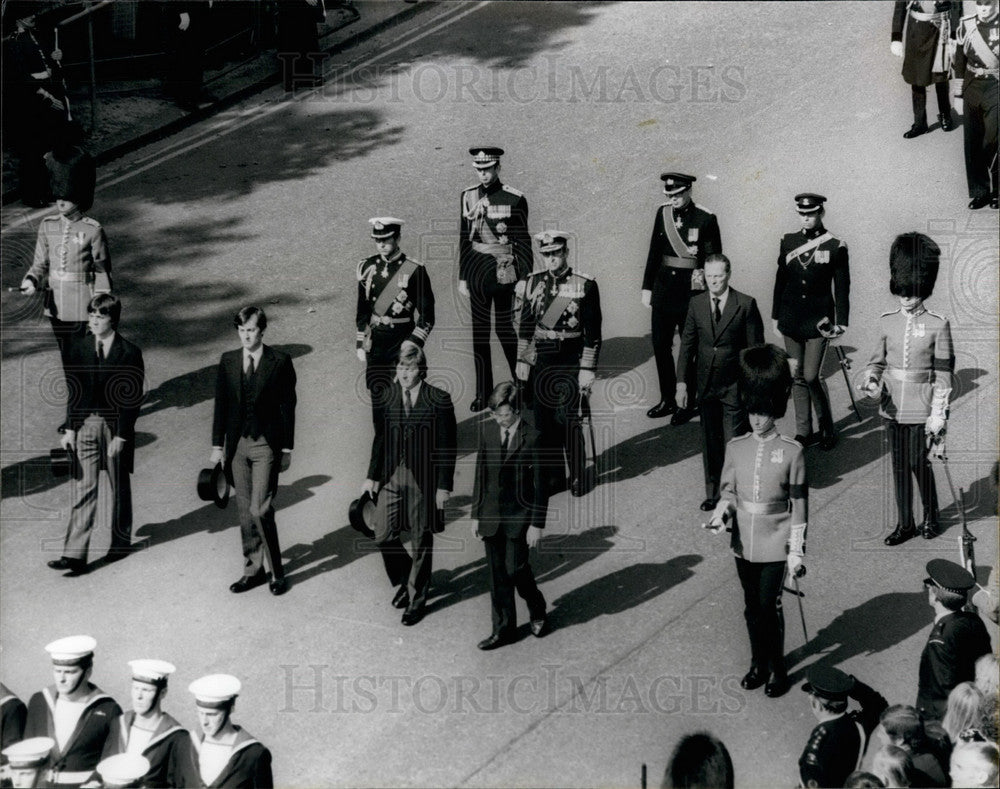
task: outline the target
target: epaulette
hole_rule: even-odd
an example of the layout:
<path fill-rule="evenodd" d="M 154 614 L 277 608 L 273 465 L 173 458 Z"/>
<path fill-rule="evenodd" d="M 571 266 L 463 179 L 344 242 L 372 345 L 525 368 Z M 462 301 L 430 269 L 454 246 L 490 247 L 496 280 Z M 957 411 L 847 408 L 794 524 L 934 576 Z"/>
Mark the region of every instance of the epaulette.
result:
<path fill-rule="evenodd" d="M 895 314 L 900 313 L 902 308 L 898 308 L 898 309 L 882 313 L 881 317 L 883 318 Z"/>
<path fill-rule="evenodd" d="M 57 214 L 56 215 L 52 215 L 44 217 L 41 221 L 43 222 L 50 221 L 57 221 L 61 219 L 61 215 Z"/>
<path fill-rule="evenodd" d="M 480 185 L 481 184 L 476 184 L 462 190 L 463 194 L 470 191 L 477 190 Z"/>
<path fill-rule="evenodd" d="M 710 215 L 714 216 L 714 212 L 707 208 L 697 203 L 693 203 L 694 207 Z"/>
<path fill-rule="evenodd" d="M 943 322 L 947 322 L 949 318 L 933 311 L 926 309 L 927 314 L 931 315 L 937 318 Z"/>
<path fill-rule="evenodd" d="M 364 279 L 363 268 L 370 259 L 366 258 L 360 261 L 357 267 L 356 274 L 356 278 L 360 281 Z"/>
<path fill-rule="evenodd" d="M 93 218 L 84 216 L 80 220 L 80 221 L 94 226 L 100 228 L 101 226 L 99 222 Z"/>
<path fill-rule="evenodd" d="M 967 16 L 963 16 L 961 17 L 961 21 L 972 21 L 976 19 L 977 15 L 978 14 L 974 13 Z"/>
<path fill-rule="evenodd" d="M 819 758 L 820 752 L 828 729 L 821 725 L 814 729 L 806 746 L 803 753 L 802 758 L 807 764 L 820 767 L 823 766 Z"/>
<path fill-rule="evenodd" d="M 520 197 L 524 197 L 523 192 L 517 189 L 506 184 L 502 184 L 501 189 L 514 195 Z"/>
<path fill-rule="evenodd" d="M 573 273 L 576 276 L 578 276 L 584 279 L 593 281 L 595 279 L 592 275 L 574 270 Z"/>
<path fill-rule="evenodd" d="M 411 262 L 415 265 L 420 266 L 422 267 L 424 264 L 418 260 L 407 255 L 406 257 L 405 255 L 405 260 Z"/>
<path fill-rule="evenodd" d="M 730 438 L 729 443 L 731 444 L 742 441 L 745 441 L 753 437 L 753 433 L 751 432 Z"/>
<path fill-rule="evenodd" d="M 782 434 L 779 434 L 778 438 L 799 448 L 803 448 L 803 444 L 793 438 L 790 438 Z"/>

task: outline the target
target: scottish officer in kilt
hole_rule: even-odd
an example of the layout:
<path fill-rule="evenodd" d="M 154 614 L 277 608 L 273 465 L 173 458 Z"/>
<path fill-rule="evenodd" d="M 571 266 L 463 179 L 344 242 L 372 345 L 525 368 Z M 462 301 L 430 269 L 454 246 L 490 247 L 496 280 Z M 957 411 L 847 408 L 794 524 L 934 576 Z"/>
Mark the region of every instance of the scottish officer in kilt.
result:
<path fill-rule="evenodd" d="M 429 277 L 423 264 L 401 252 L 399 242 L 403 220 L 391 217 L 377 217 L 369 220 L 377 254 L 362 260 L 357 267 L 358 288 L 356 318 L 356 353 L 360 361 L 366 362 L 365 381 L 371 397 L 373 420 L 377 430 L 382 423 L 382 411 L 395 377 L 395 365 L 401 348 L 406 342 L 422 348 L 434 325 L 434 296 Z"/>
<path fill-rule="evenodd" d="M 955 108 L 961 114 L 965 103 L 964 138 L 966 170 L 971 209 L 979 209 L 988 204 L 994 209 L 998 209 L 998 112 L 1000 65 L 1000 17 L 997 0 L 977 0 L 975 14 L 962 18 L 957 35 L 957 48 L 953 64 L 953 75 L 962 82 L 955 88 Z"/>
<path fill-rule="evenodd" d="M 473 328 L 473 347 L 476 387 L 471 411 L 483 411 L 494 388 L 490 344 L 490 325 L 492 312 L 496 333 L 513 378 L 517 359 L 517 339 L 513 326 L 514 283 L 527 277 L 534 268 L 528 226 L 528 204 L 522 192 L 500 182 L 500 158 L 505 151 L 496 147 L 469 148 L 480 183 L 463 191 L 461 197 L 459 264 L 459 292 L 470 299 Z"/>
<path fill-rule="evenodd" d="M 764 684 L 766 696 L 780 697 L 788 687 L 784 656 L 784 622 L 780 598 L 786 573 L 802 575 L 808 517 L 808 492 L 803 445 L 776 432 L 775 421 L 785 413 L 792 383 L 787 354 L 772 344 L 744 349 L 739 356 L 741 396 L 748 413 L 752 432 L 732 439 L 727 446 L 721 478 L 720 497 L 707 528 L 717 533 L 729 525 L 732 534 L 731 543 L 744 596 L 744 612 L 751 648 L 751 665 L 740 686 L 750 691 Z"/>
<path fill-rule="evenodd" d="M 582 392 L 590 389 L 594 380 L 601 340 L 602 318 L 598 285 L 591 276 L 575 271 L 568 263 L 568 234 L 557 231 L 535 234 L 547 270 L 531 274 L 517 284 L 518 345 L 517 378 L 524 383 L 530 380 L 534 399 L 535 427 L 540 431 L 544 462 L 551 457 L 550 475 L 555 485 L 560 485 L 564 453 L 569 464 L 571 493 L 576 496 L 583 495 L 586 456 L 579 414 Z"/>
<path fill-rule="evenodd" d="M 692 201 L 692 185 L 697 179 L 693 176 L 671 172 L 660 175 L 667 201 L 657 209 L 643 278 L 641 297 L 643 305 L 652 310 L 651 333 L 660 391 L 660 401 L 646 413 L 649 418 L 658 418 L 673 413 L 671 425 L 680 425 L 690 420 L 698 410 L 693 400 L 685 408 L 677 410 L 674 400 L 676 377 L 672 355 L 673 337 L 683 329 L 690 295 L 705 290 L 703 269 L 706 255 L 723 252 L 718 222 L 714 215 Z M 686 376 L 689 391 L 695 392 L 695 369 L 691 363 Z"/>
<path fill-rule="evenodd" d="M 890 292 L 899 299 L 900 308 L 883 314 L 879 320 L 879 338 L 866 368 L 864 382 L 859 388 L 870 397 L 878 397 L 891 452 L 898 521 L 894 530 L 884 540 L 891 547 L 916 535 L 912 501 L 914 477 L 920 492 L 923 508 L 923 521 L 919 530 L 925 539 L 934 538 L 938 528 L 938 503 L 933 473 L 928 457 L 928 446 L 935 456 L 944 456 L 944 440 L 955 360 L 949 320 L 945 317 L 927 309 L 923 302 L 932 294 L 939 267 L 940 249 L 932 239 L 920 233 L 912 232 L 898 236 L 893 242 L 890 253 Z"/>
<path fill-rule="evenodd" d="M 958 0 L 896 0 L 892 22 L 891 54 L 903 58 L 902 76 L 911 87 L 914 122 L 911 127 L 903 136 L 908 140 L 921 135 L 929 130 L 926 113 L 926 87 L 931 84 L 935 86 L 940 124 L 943 131 L 951 131 L 953 124 L 948 96 L 948 80 L 950 68 L 950 45 L 954 44 L 963 4 Z"/>
<path fill-rule="evenodd" d="M 792 363 L 793 375 L 792 395 L 796 414 L 796 440 L 805 445 L 812 441 L 812 408 L 816 409 L 819 425 L 819 444 L 823 450 L 832 448 L 836 441 L 828 393 L 821 372 L 829 340 L 842 334 L 848 325 L 850 278 L 847 246 L 825 229 L 823 224 L 825 196 L 804 192 L 794 197 L 803 229 L 784 235 L 780 245 L 773 296 L 772 323 L 775 333 L 782 338 Z"/>

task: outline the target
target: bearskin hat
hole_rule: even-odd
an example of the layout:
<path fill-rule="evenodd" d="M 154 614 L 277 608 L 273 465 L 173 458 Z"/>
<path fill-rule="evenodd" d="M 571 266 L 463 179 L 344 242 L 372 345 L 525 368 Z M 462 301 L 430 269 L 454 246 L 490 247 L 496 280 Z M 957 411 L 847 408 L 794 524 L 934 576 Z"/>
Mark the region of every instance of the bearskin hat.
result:
<path fill-rule="evenodd" d="M 787 353 L 772 343 L 743 350 L 740 355 L 740 377 L 742 401 L 748 412 L 768 415 L 778 419 L 785 414 L 792 384 L 792 380 Z"/>
<path fill-rule="evenodd" d="M 930 237 L 917 232 L 910 232 L 898 236 L 893 242 L 890 253 L 890 292 L 896 296 L 926 299 L 932 294 L 939 268 L 940 258 L 940 248 Z"/>

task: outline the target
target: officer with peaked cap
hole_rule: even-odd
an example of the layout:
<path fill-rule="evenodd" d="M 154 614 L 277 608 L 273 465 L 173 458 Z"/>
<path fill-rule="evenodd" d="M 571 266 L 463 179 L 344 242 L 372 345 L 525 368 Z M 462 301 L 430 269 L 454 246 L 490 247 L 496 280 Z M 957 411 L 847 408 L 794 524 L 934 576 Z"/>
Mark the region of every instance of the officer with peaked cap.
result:
<path fill-rule="evenodd" d="M 807 672 L 807 681 L 801 688 L 810 695 L 810 705 L 813 713 L 819 722 L 812 732 L 799 761 L 800 781 L 802 787 L 844 787 L 847 776 L 858 767 L 866 750 L 870 735 L 878 724 L 881 713 L 887 706 L 886 699 L 866 684 L 838 669 L 815 663 Z M 860 709 L 848 712 L 848 698 L 858 701 Z"/>
<path fill-rule="evenodd" d="M 660 401 L 646 413 L 653 419 L 674 413 L 671 424 L 680 425 L 690 420 L 698 412 L 693 401 L 677 412 L 674 400 L 676 377 L 672 354 L 674 334 L 682 332 L 691 293 L 705 290 L 703 269 L 706 255 L 723 252 L 717 216 L 692 202 L 692 184 L 697 180 L 695 176 L 671 172 L 660 175 L 667 201 L 657 209 L 642 284 L 642 304 L 652 310 L 651 334 L 660 391 Z M 686 376 L 689 392 L 695 392 L 695 365 L 693 359 Z"/>
<path fill-rule="evenodd" d="M 475 370 L 475 397 L 471 405 L 472 412 L 484 411 L 493 388 L 493 375 L 490 345 L 491 317 L 495 311 L 494 326 L 512 377 L 516 373 L 517 343 L 512 314 L 515 283 L 527 277 L 534 267 L 528 225 L 528 203 L 522 192 L 500 181 L 500 159 L 505 151 L 497 147 L 475 147 L 469 149 L 479 183 L 464 190 L 460 199 L 459 292 L 470 299 L 473 329 L 473 350 Z"/>
<path fill-rule="evenodd" d="M 927 576 L 924 581 L 929 603 L 934 611 L 934 623 L 920 658 L 918 692 L 916 705 L 926 720 L 941 720 L 946 712 L 948 695 L 954 687 L 962 682 L 975 680 L 975 664 L 977 659 L 991 651 L 990 637 L 983 622 L 977 614 L 964 610 L 969 592 L 975 585 L 975 579 L 965 568 L 953 562 L 938 558 L 929 561 L 926 566 Z"/>
<path fill-rule="evenodd" d="M 191 738 L 192 745 L 184 762 L 180 787 L 238 787 L 250 789 L 273 786 L 271 755 L 268 749 L 243 729 L 232 722 L 231 715 L 235 700 L 241 689 L 241 682 L 231 675 L 216 674 L 203 677 L 190 684 L 189 691 L 194 695 L 198 713 L 200 733 Z"/>
<path fill-rule="evenodd" d="M 522 382 L 531 381 L 534 401 L 535 426 L 540 432 L 542 449 L 554 452 L 558 458 L 548 475 L 552 484 L 562 487 L 563 459 L 564 452 L 570 468 L 569 487 L 574 496 L 583 495 L 586 455 L 579 413 L 582 392 L 589 392 L 594 380 L 601 340 L 602 315 L 597 282 L 589 275 L 575 271 L 568 263 L 568 234 L 558 231 L 547 231 L 534 235 L 546 266 L 546 271 L 532 273 L 517 284 L 515 310 L 518 317 L 518 359 L 515 376 Z"/>
<path fill-rule="evenodd" d="M 781 338 L 792 361 L 794 378 L 792 393 L 796 418 L 796 439 L 806 445 L 812 443 L 812 408 L 816 409 L 819 426 L 818 442 L 823 450 L 831 449 L 836 441 L 828 393 L 821 374 L 828 342 L 843 333 L 848 325 L 850 278 L 847 246 L 825 229 L 823 222 L 826 198 L 813 192 L 795 195 L 796 207 L 802 221 L 802 230 L 784 235 L 780 243 L 773 297 L 772 324 L 774 332 Z"/>
<path fill-rule="evenodd" d="M 368 220 L 377 253 L 361 261 L 357 268 L 358 291 L 356 317 L 356 350 L 359 360 L 367 363 L 365 381 L 371 397 L 373 421 L 377 430 L 381 429 L 384 400 L 390 393 L 395 373 L 395 366 L 401 347 L 408 343 L 423 347 L 434 324 L 434 296 L 429 277 L 423 264 L 399 250 L 399 242 L 403 220 L 392 217 L 377 217 Z"/>
<path fill-rule="evenodd" d="M 912 502 L 914 477 L 918 485 L 923 506 L 923 520 L 919 531 L 925 539 L 932 539 L 938 533 L 938 504 L 933 472 L 928 457 L 928 443 L 935 456 L 944 456 L 944 441 L 955 360 L 950 324 L 947 318 L 926 308 L 924 302 L 932 294 L 939 267 L 940 249 L 932 239 L 916 231 L 897 236 L 890 249 L 890 292 L 899 299 L 900 308 L 883 314 L 878 323 L 878 338 L 859 389 L 870 397 L 880 397 L 880 411 L 888 434 L 898 515 L 896 527 L 885 539 L 886 546 L 898 545 L 916 535 Z"/>
<path fill-rule="evenodd" d="M 128 789 L 141 786 L 148 787 L 152 785 L 142 779 L 150 771 L 150 762 L 142 756 L 131 753 L 124 753 L 111 756 L 104 759 L 97 765 L 96 771 L 100 777 L 101 785 L 107 789 Z"/>
<path fill-rule="evenodd" d="M 127 754 L 144 758 L 147 762 L 143 783 L 146 788 L 180 786 L 182 766 L 190 746 L 190 735 L 178 721 L 162 710 L 162 701 L 167 692 L 168 678 L 177 669 L 169 662 L 153 659 L 130 660 L 132 709 L 121 716 L 114 722 L 103 752 L 104 757 Z"/>
<path fill-rule="evenodd" d="M 41 736 L 22 740 L 3 749 L 2 754 L 7 765 L 4 777 L 6 786 L 30 788 L 47 785 L 44 779 L 50 759 L 51 753 L 56 741 L 49 737 Z"/>
<path fill-rule="evenodd" d="M 89 681 L 91 675 L 96 641 L 89 636 L 81 635 L 59 639 L 48 644 L 45 649 L 50 655 L 55 683 L 30 697 L 24 737 L 53 736 L 55 741 L 51 756 L 50 782 L 60 786 L 79 786 L 90 778 L 100 759 L 114 719 L 121 714 L 121 708 L 114 700 Z"/>

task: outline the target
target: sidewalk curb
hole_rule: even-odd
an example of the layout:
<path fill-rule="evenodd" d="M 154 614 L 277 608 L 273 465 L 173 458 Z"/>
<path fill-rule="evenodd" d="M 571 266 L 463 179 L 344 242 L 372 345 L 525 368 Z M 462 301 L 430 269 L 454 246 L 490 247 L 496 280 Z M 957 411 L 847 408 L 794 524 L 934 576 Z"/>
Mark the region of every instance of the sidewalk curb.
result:
<path fill-rule="evenodd" d="M 142 133 L 130 140 L 117 144 L 106 150 L 91 153 L 97 165 L 101 166 L 147 145 L 177 133 L 235 104 L 280 82 L 282 74 L 277 69 L 268 75 L 238 89 L 232 93 L 213 102 L 207 106 L 188 113 L 159 127 Z M 412 4 L 408 3 L 397 13 L 367 28 L 358 31 L 323 51 L 327 54 L 334 55 L 350 49 L 367 40 L 409 20 L 430 9 L 438 6 L 441 0 L 422 0 Z M 19 187 L 15 187 L 0 196 L 0 205 L 6 206 L 20 199 Z"/>

